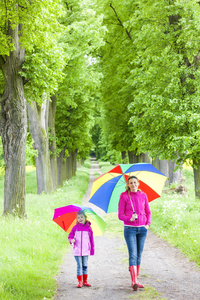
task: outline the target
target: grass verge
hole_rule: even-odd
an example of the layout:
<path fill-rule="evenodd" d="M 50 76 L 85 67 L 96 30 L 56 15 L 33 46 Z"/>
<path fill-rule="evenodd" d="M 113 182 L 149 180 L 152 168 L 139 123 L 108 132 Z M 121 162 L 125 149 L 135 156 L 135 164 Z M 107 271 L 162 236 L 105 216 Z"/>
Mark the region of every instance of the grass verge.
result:
<path fill-rule="evenodd" d="M 24 220 L 10 217 L 0 217 L 1 234 L 0 237 L 0 258 L 0 299 L 5 300 L 23 300 L 52 299 L 55 293 L 56 287 L 55 275 L 58 274 L 60 265 L 63 257 L 69 247 L 67 239 L 67 234 L 55 223 L 52 220 L 55 208 L 74 203 L 81 204 L 88 187 L 89 177 L 89 162 L 87 161 L 77 172 L 77 176 L 65 182 L 63 186 L 53 193 L 36 195 L 36 178 L 35 171 L 31 171 L 27 173 L 27 187 L 26 208 L 28 219 Z M 0 202 L 3 208 L 3 196 L 1 192 Z M 0 180 L 0 191 L 4 183 Z"/>
<path fill-rule="evenodd" d="M 192 260 L 196 262 L 199 267 L 200 265 L 200 238 L 199 240 L 200 232 L 200 199 L 195 198 L 194 187 L 194 180 L 192 170 L 184 169 L 183 172 L 185 180 L 186 178 L 185 184 L 188 189 L 188 197 L 186 197 L 176 193 L 167 194 L 163 193 L 161 198 L 154 201 L 150 204 L 152 216 L 151 230 L 162 238 L 167 241 L 172 245 L 178 248 L 186 255 Z"/>

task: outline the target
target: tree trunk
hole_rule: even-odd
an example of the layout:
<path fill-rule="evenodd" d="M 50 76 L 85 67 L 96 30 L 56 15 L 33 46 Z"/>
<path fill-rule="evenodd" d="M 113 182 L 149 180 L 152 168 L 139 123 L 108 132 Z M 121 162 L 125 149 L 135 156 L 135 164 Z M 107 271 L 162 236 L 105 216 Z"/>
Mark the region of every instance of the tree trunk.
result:
<path fill-rule="evenodd" d="M 68 157 L 67 158 L 67 165 L 68 179 L 70 179 L 73 175 L 74 177 L 73 162 L 73 152 L 70 152 Z"/>
<path fill-rule="evenodd" d="M 175 166 L 176 168 L 176 163 L 170 160 L 168 161 L 169 167 L 169 186 L 172 183 L 176 183 L 180 182 L 180 181 L 182 177 L 182 170 L 181 166 L 177 171 L 174 172 Z"/>
<path fill-rule="evenodd" d="M 3 72 L 5 82 L 5 86 L 1 101 L 1 134 L 4 152 L 5 170 L 4 193 L 4 215 L 9 214 L 15 215 L 21 217 L 25 217 L 25 177 L 26 155 L 27 118 L 26 109 L 26 101 L 24 95 L 24 87 L 23 80 L 19 74 L 24 60 L 25 50 L 21 48 L 19 40 L 19 33 L 22 27 L 21 25 L 16 26 L 13 30 L 9 24 L 8 26 L 8 35 L 14 43 L 16 49 L 10 53 L 10 56 L 0 57 L 0 66 Z"/>
<path fill-rule="evenodd" d="M 150 156 L 149 158 L 148 153 L 143 153 L 139 155 L 134 154 L 134 152 L 128 152 L 129 158 L 129 163 L 140 163 L 144 162 L 146 163 L 150 163 L 151 161 Z"/>
<path fill-rule="evenodd" d="M 32 105 L 28 104 L 29 129 L 34 142 L 34 149 L 38 150 L 38 156 L 34 158 L 36 163 L 37 183 L 37 191 L 39 195 L 43 191 L 47 193 L 53 191 L 53 183 L 51 173 L 50 158 L 49 149 L 48 126 L 48 100 L 46 104 L 42 104 L 40 108 L 35 102 L 32 102 Z"/>
<path fill-rule="evenodd" d="M 78 152 L 78 149 L 72 152 L 70 152 L 68 157 L 65 157 L 65 153 L 66 147 L 60 152 L 58 159 L 57 157 L 58 173 L 58 181 L 59 185 L 62 185 L 64 181 L 70 179 L 71 177 L 76 175 L 77 164 L 77 160 L 76 160 Z"/>
<path fill-rule="evenodd" d="M 122 151 L 121 154 L 122 159 L 122 163 L 124 163 L 124 161 L 126 158 L 126 151 Z"/>
<path fill-rule="evenodd" d="M 142 153 L 142 162 L 147 163 L 151 163 L 151 160 L 148 154 L 149 153 Z"/>
<path fill-rule="evenodd" d="M 72 164 L 72 176 L 76 176 L 76 172 L 77 168 L 76 160 L 78 152 L 78 149 L 74 150 L 76 151 L 71 152 Z"/>
<path fill-rule="evenodd" d="M 65 148 L 59 153 L 59 156 L 57 158 L 57 170 L 58 170 L 57 174 L 58 178 L 57 181 L 58 179 L 58 184 L 59 186 L 62 185 L 63 181 L 63 162 L 64 158 Z"/>
<path fill-rule="evenodd" d="M 71 178 L 72 176 L 72 161 L 70 152 L 68 157 L 65 156 L 66 145 L 63 150 L 60 153 L 58 158 L 57 158 L 58 176 L 58 182 L 59 186 L 63 184 L 63 182 Z"/>
<path fill-rule="evenodd" d="M 194 178 L 195 188 L 195 196 L 199 198 L 200 198 L 200 160 L 196 161 L 196 168 L 193 167 Z"/>
<path fill-rule="evenodd" d="M 133 151 L 129 151 L 128 154 L 129 164 L 138 163 L 139 161 L 139 156 L 134 153 Z"/>
<path fill-rule="evenodd" d="M 168 177 L 168 179 L 165 184 L 165 185 L 169 185 L 172 183 L 176 183 L 180 181 L 182 177 L 182 170 L 181 166 L 177 171 L 174 172 L 175 166 L 176 168 L 176 163 L 170 160 L 159 160 L 159 158 L 157 158 L 152 161 L 153 166 L 155 167 L 161 172 Z"/>
<path fill-rule="evenodd" d="M 50 160 L 51 170 L 53 185 L 54 190 L 57 188 L 58 184 L 57 164 L 56 149 L 56 140 L 55 123 L 56 105 L 56 97 L 55 95 L 51 97 L 51 101 L 49 104 L 49 111 L 48 126 L 50 131 L 51 139 L 49 143 L 49 148 L 51 153 L 50 156 Z"/>
<path fill-rule="evenodd" d="M 140 161 L 140 155 L 133 154 L 133 155 L 132 159 L 133 163 L 139 163 Z"/>
<path fill-rule="evenodd" d="M 158 157 L 152 160 L 152 165 L 159 170 L 160 170 L 160 161 Z"/>
<path fill-rule="evenodd" d="M 70 152 L 69 155 L 70 156 L 68 156 L 66 161 L 67 165 L 67 179 L 70 179 L 73 175 L 71 174 L 73 174 L 72 170 L 72 166 L 71 159 L 72 161 L 71 154 Z"/>
<path fill-rule="evenodd" d="M 132 151 L 128 151 L 128 154 L 129 164 L 132 164 L 133 163 L 133 159 L 134 153 Z"/>
<path fill-rule="evenodd" d="M 159 160 L 159 168 L 160 172 L 161 172 L 169 178 L 169 167 L 168 160 Z M 165 185 L 169 185 L 169 180 L 166 180 Z"/>

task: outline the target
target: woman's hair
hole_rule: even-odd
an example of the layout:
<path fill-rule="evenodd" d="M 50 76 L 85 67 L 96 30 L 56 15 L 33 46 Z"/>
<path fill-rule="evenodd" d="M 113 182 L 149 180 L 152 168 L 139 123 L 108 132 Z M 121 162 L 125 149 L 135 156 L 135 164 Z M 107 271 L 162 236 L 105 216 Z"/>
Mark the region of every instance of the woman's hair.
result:
<path fill-rule="evenodd" d="M 79 214 L 80 215 L 83 215 L 85 219 L 85 224 L 87 221 L 87 217 L 85 213 L 85 211 L 80 209 L 77 213 L 76 216 L 77 218 Z M 78 220 L 77 223 L 78 225 Z"/>
<path fill-rule="evenodd" d="M 135 176 L 129 176 L 127 180 L 127 183 L 128 183 L 130 179 L 135 179 L 139 182 L 138 178 Z M 130 187 L 127 185 L 126 185 L 125 189 L 127 189 L 125 190 L 129 192 L 130 191 Z"/>

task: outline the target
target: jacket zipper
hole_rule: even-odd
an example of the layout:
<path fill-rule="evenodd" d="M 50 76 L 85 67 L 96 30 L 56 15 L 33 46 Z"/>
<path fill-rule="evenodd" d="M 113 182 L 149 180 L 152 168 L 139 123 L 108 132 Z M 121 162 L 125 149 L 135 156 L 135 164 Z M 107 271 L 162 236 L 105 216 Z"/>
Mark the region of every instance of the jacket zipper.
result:
<path fill-rule="evenodd" d="M 82 255 L 82 235 L 83 231 L 81 231 L 81 257 Z"/>

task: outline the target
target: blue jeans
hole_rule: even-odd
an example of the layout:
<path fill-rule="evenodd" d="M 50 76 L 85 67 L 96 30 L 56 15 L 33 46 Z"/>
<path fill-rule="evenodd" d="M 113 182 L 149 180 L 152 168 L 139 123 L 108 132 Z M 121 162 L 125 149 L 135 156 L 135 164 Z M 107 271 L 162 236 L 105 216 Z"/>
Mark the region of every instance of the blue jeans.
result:
<path fill-rule="evenodd" d="M 88 274 L 88 256 L 74 256 L 77 263 L 77 275 Z"/>
<path fill-rule="evenodd" d="M 129 254 L 129 266 L 133 266 L 140 265 L 141 261 L 141 258 L 147 234 L 147 229 L 144 227 L 134 227 L 124 226 L 124 235 L 126 242 Z"/>

